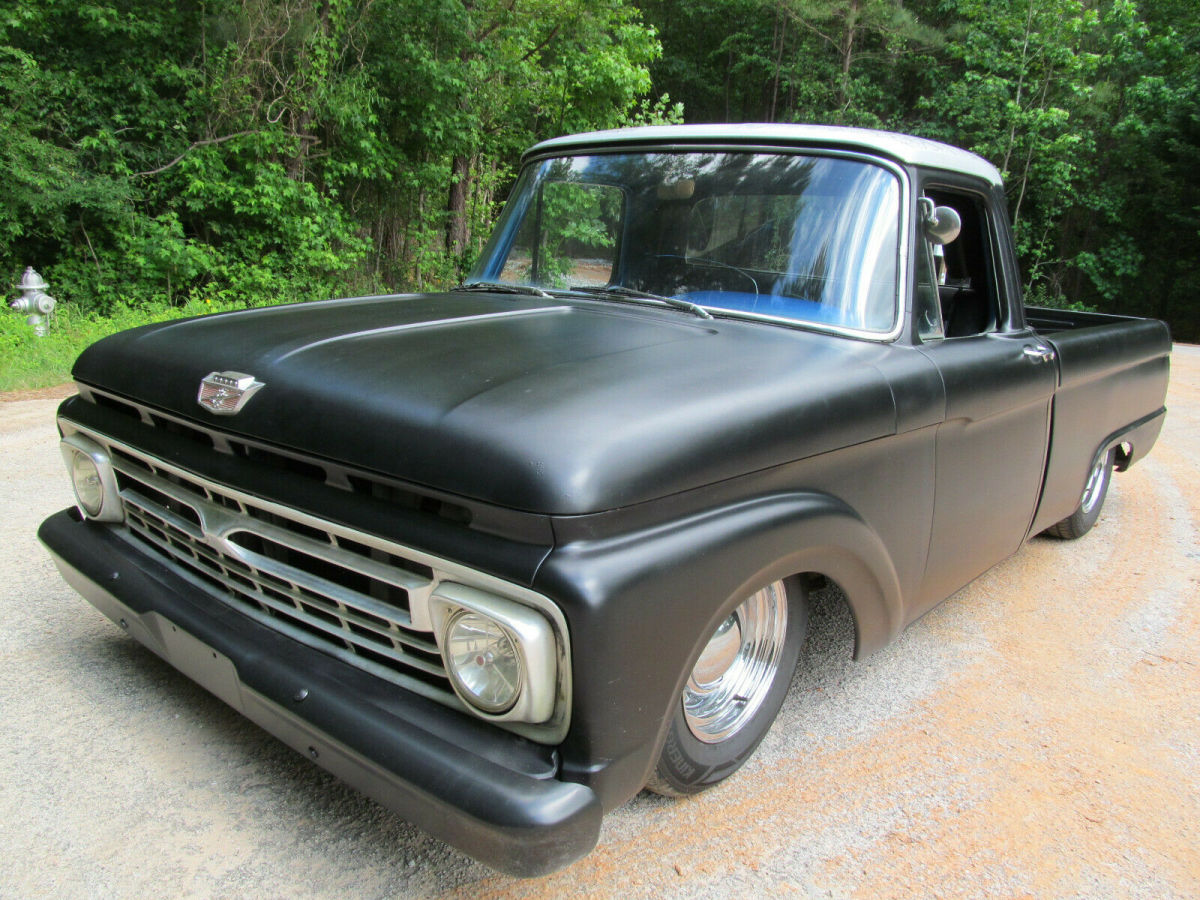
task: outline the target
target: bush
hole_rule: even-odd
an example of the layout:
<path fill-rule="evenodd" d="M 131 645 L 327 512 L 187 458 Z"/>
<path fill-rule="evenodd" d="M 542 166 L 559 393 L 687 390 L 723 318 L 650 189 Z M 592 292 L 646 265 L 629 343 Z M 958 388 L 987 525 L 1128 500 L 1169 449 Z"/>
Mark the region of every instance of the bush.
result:
<path fill-rule="evenodd" d="M 77 304 L 60 304 L 53 316 L 46 336 L 38 338 L 23 316 L 10 312 L 0 317 L 0 391 L 49 387 L 71 381 L 70 371 L 78 354 L 89 345 L 109 334 L 150 323 L 242 308 L 239 304 L 209 297 L 194 299 L 178 307 L 163 302 L 138 305 L 116 304 L 107 315 L 82 309 Z"/>

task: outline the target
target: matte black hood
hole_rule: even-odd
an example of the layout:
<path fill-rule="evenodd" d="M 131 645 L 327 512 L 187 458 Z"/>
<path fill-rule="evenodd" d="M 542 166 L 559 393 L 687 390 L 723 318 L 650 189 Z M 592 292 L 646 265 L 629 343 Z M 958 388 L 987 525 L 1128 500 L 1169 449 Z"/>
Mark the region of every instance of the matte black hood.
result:
<path fill-rule="evenodd" d="M 757 323 L 693 318 L 684 312 L 607 303 L 456 293 L 336 301 L 239 312 L 140 328 L 105 339 L 83 353 L 73 371 L 78 380 L 224 430 L 479 500 L 540 513 L 577 514 L 621 507 L 895 432 L 895 406 L 885 378 L 872 364 L 881 348 L 872 344 Z M 236 416 L 215 416 L 196 404 L 201 378 L 223 369 L 249 373 L 266 384 Z"/>

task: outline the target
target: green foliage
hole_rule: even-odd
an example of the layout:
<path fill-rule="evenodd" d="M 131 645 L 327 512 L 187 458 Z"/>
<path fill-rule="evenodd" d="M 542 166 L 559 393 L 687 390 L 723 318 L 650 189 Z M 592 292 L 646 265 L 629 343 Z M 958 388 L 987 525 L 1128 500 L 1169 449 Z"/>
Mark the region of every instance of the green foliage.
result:
<path fill-rule="evenodd" d="M 115 304 L 104 314 L 61 304 L 51 319 L 47 335 L 38 338 L 22 316 L 8 315 L 0 317 L 0 391 L 56 386 L 69 381 L 71 368 L 81 349 L 109 334 L 150 323 L 242 308 L 244 304 L 217 297 L 192 300 L 180 306 Z"/>
<path fill-rule="evenodd" d="M 169 4 L 146 0 L 0 0 L 0 164 L 10 180 L 6 215 L 0 218 L 0 271 L 13 276 L 35 264 L 60 300 L 112 315 L 129 304 L 182 305 L 211 294 L 246 304 L 453 282 L 482 244 L 520 153 L 533 141 L 564 131 L 616 126 L 632 115 L 679 118 L 667 99 L 641 107 L 651 83 L 647 66 L 660 50 L 654 34 L 625 0 L 437 0 L 214 0 Z"/>
<path fill-rule="evenodd" d="M 653 66 L 655 89 L 684 100 L 688 121 L 802 121 L 874 126 L 893 125 L 923 83 L 922 53 L 941 44 L 943 33 L 927 24 L 911 5 L 887 0 L 702 0 L 685 4 L 672 0 L 644 0 L 640 5 L 651 24 L 659 30 L 664 47 L 663 58 Z"/>
<path fill-rule="evenodd" d="M 1024 301 L 1028 306 L 1062 309 L 1083 312 L 1096 312 L 1097 308 L 1077 300 L 1069 300 L 1059 293 L 1052 292 L 1045 282 L 1039 282 L 1034 284 L 1025 292 Z"/>
<path fill-rule="evenodd" d="M 366 32 L 365 64 L 375 85 L 404 84 L 404 89 L 380 93 L 377 113 L 381 130 L 390 138 L 396 159 L 390 193 L 372 224 L 374 245 L 401 248 L 379 273 L 385 278 L 424 285 L 431 271 L 443 270 L 456 279 L 481 248 L 496 212 L 496 201 L 511 180 L 518 155 L 535 141 L 565 132 L 618 126 L 631 115 L 666 115 L 666 100 L 658 110 L 637 106 L 650 87 L 648 64 L 660 52 L 657 39 L 623 0 L 531 0 L 517 5 L 506 0 L 481 0 L 466 4 L 447 2 L 421 8 L 409 3 L 375 3 Z"/>
<path fill-rule="evenodd" d="M 684 102 L 688 121 L 804 121 L 884 127 L 939 139 L 974 150 L 992 161 L 1005 174 L 1010 212 L 1028 288 L 1042 302 L 1164 317 L 1178 338 L 1200 341 L 1200 255 L 1195 250 L 1200 227 L 1200 6 L 1187 0 L 1106 0 L 1094 4 L 1071 0 L 762 0 L 641 0 L 640 7 L 663 41 L 664 55 L 652 68 L 655 89 Z"/>
<path fill-rule="evenodd" d="M 937 124 L 936 130 L 994 162 L 1004 175 L 1018 250 L 1035 282 L 1056 253 L 1053 230 L 1075 199 L 1081 163 L 1089 151 L 1090 136 L 1077 127 L 1070 110 L 1080 92 L 1086 92 L 1096 59 L 1081 49 L 1081 37 L 1096 26 L 1096 13 L 1072 0 L 1009 0 L 1002 2 L 959 0 L 954 11 L 959 21 L 945 50 L 956 75 L 922 105 Z"/>
<path fill-rule="evenodd" d="M 1167 317 L 1178 338 L 1200 340 L 1200 96 L 1200 6 L 1189 0 L 689 0 L 189 0 L 0 0 L 0 170 L 6 177 L 5 215 L 0 216 L 0 274 L 11 281 L 32 264 L 48 279 L 66 322 L 136 310 L 276 302 L 371 291 L 436 288 L 457 280 L 478 253 L 524 149 L 538 140 L 571 131 L 677 121 L 811 121 L 893 128 L 941 139 L 979 151 L 1004 171 L 1027 287 L 1045 302 Z M 587 242 L 564 237 L 563 251 Z"/>

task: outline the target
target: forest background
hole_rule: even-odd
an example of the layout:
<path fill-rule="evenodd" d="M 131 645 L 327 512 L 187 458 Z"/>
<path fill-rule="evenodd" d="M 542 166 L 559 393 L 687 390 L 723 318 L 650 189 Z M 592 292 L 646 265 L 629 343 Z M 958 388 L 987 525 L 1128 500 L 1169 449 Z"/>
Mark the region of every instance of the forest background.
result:
<path fill-rule="evenodd" d="M 420 0 L 0 0 L 0 273 L 15 283 L 26 265 L 36 266 L 61 302 L 51 337 L 41 340 L 13 313 L 0 317 L 0 389 L 63 376 L 81 341 L 135 322 L 207 310 L 386 291 L 431 289 L 457 283 L 476 256 L 529 144 L 562 133 L 652 122 L 802 121 L 887 128 L 947 141 L 988 157 L 1004 173 L 1029 302 L 1163 317 L 1178 340 L 1200 341 L 1200 2 L 1183 0 Z"/>

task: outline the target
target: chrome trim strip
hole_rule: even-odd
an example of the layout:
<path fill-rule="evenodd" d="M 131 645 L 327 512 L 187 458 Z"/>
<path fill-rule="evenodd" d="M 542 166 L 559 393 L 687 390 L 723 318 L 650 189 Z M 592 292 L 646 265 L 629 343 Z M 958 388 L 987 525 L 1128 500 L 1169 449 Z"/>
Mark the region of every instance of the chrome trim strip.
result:
<path fill-rule="evenodd" d="M 454 325 L 474 323 L 496 319 L 505 319 L 540 314 L 559 314 L 569 311 L 562 307 L 547 305 L 524 309 L 505 310 L 501 312 L 470 315 L 391 325 L 323 339 L 309 343 L 291 350 L 279 357 L 277 362 L 281 362 L 297 354 L 325 345 L 342 341 L 363 339 L 382 335 Z"/>

